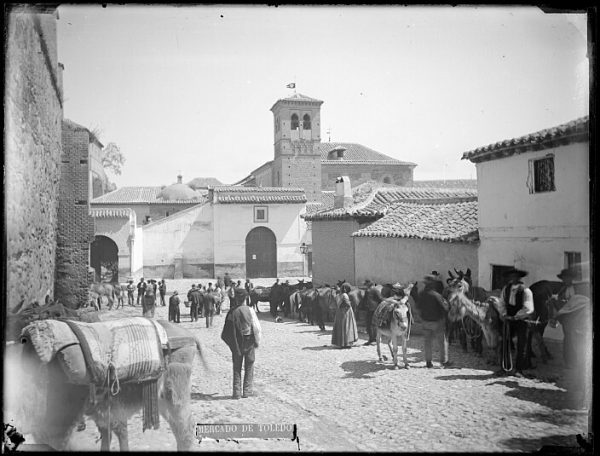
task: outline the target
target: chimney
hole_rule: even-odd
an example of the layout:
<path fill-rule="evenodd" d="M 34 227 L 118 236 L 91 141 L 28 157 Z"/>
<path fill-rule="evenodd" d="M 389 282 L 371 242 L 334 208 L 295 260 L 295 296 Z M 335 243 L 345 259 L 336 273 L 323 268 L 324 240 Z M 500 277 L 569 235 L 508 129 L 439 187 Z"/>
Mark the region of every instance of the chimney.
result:
<path fill-rule="evenodd" d="M 334 208 L 343 208 L 351 206 L 353 204 L 353 200 L 350 180 L 348 176 L 341 176 L 336 179 L 336 188 L 334 198 Z"/>
<path fill-rule="evenodd" d="M 329 151 L 328 155 L 328 159 L 331 160 L 343 160 L 344 158 L 344 154 L 346 150 L 347 149 L 341 146 L 338 146 Z"/>
<path fill-rule="evenodd" d="M 182 176 L 180 173 L 177 177 L 177 183 L 180 184 L 182 183 Z"/>

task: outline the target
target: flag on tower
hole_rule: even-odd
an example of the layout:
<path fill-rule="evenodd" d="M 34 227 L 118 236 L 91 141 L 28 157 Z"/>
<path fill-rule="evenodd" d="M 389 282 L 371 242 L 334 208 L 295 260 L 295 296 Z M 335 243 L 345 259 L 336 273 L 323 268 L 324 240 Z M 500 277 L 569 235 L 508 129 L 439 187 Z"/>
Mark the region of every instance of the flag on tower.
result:
<path fill-rule="evenodd" d="M 291 89 L 295 89 L 296 86 L 295 83 L 288 83 L 286 87 Z"/>

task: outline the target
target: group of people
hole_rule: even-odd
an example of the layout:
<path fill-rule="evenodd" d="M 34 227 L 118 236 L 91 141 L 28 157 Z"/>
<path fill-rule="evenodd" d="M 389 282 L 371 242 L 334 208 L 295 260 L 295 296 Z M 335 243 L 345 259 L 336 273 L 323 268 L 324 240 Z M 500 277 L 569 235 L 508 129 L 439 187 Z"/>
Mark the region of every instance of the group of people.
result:
<path fill-rule="evenodd" d="M 166 281 L 164 279 L 157 281 L 153 279 L 150 279 L 146 282 L 143 276 L 135 287 L 133 279 L 129 279 L 126 288 L 128 299 L 128 304 L 131 306 L 140 305 L 140 300 L 144 305 L 144 300 L 150 301 L 151 299 L 156 306 L 159 295 L 160 297 L 160 305 L 165 306 L 166 304 L 165 298 L 167 290 Z M 137 287 L 137 300 L 134 300 L 134 293 Z"/>
<path fill-rule="evenodd" d="M 433 344 L 438 345 L 441 367 L 450 367 L 452 363 L 449 358 L 448 330 L 447 319 L 451 304 L 443 297 L 444 285 L 440 276 L 435 270 L 424 277 L 424 289 L 414 295 L 415 308 L 410 310 L 409 317 L 412 321 L 412 310 L 416 311 L 420 317 L 424 340 L 424 356 L 427 368 L 433 368 Z M 522 378 L 526 363 L 527 337 L 528 329 L 526 320 L 534 313 L 533 293 L 525 286 L 522 279 L 529 273 L 512 267 L 503 274 L 506 283 L 499 295 L 500 307 L 506 309 L 503 320 L 507 322 L 511 339 L 516 337 L 516 360 L 512 375 Z M 341 348 L 349 348 L 359 340 L 355 316 L 348 295 L 351 290 L 350 284 L 342 284 L 332 334 L 332 344 Z M 377 330 L 374 319 L 375 311 L 384 300 L 401 300 L 405 293 L 399 283 L 392 287 L 392 297 L 384 298 L 379 287 L 370 280 L 365 280 L 364 304 L 367 312 L 366 321 L 368 340 L 364 345 L 370 345 L 376 342 Z M 556 298 L 563 303 L 575 294 L 573 286 L 574 272 L 565 268 L 557 277 L 563 281 L 563 285 Z M 573 352 L 572 343 L 566 335 L 564 342 L 566 361 L 569 352 Z"/>

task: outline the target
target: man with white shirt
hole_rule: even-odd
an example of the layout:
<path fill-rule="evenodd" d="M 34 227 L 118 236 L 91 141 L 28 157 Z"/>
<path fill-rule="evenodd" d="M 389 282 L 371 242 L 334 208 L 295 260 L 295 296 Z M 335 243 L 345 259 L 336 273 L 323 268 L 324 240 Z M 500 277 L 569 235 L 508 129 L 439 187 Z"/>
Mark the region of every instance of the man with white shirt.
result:
<path fill-rule="evenodd" d="M 530 289 L 524 286 L 521 278 L 526 276 L 528 272 L 513 268 L 504 273 L 504 276 L 507 280 L 507 285 L 502 289 L 500 297 L 501 303 L 506 310 L 505 320 L 509 324 L 511 340 L 515 335 L 517 338 L 517 344 L 516 363 L 514 375 L 518 377 L 523 377 L 522 371 L 528 368 L 526 355 L 527 345 L 527 333 L 528 329 L 526 321 L 534 311 L 534 306 L 533 295 Z"/>

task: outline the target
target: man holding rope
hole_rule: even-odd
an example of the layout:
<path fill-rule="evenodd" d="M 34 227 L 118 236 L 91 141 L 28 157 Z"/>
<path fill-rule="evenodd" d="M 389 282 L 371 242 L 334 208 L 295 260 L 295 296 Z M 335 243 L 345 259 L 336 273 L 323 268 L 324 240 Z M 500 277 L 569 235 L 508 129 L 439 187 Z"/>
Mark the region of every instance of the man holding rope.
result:
<path fill-rule="evenodd" d="M 527 333 L 528 329 L 526 320 L 534 311 L 534 306 L 533 295 L 530 289 L 524 286 L 521 278 L 526 276 L 528 272 L 513 268 L 506 271 L 504 275 L 507 281 L 507 285 L 502 289 L 500 297 L 501 304 L 506 310 L 506 315 L 504 319 L 503 343 L 506 347 L 510 347 L 510 342 L 515 335 L 517 338 L 517 345 L 516 364 L 514 372 L 512 368 L 512 355 L 509 364 L 506 367 L 503 359 L 503 367 L 505 371 L 509 372 L 517 377 L 524 377 L 523 370 L 528 368 L 526 355 L 527 347 Z"/>

